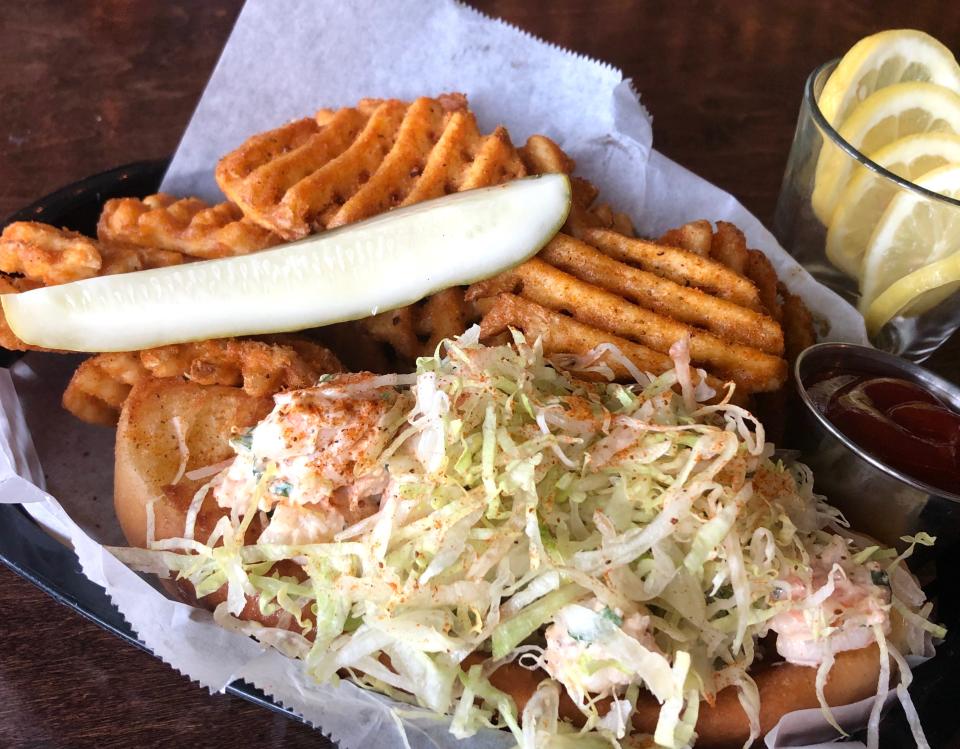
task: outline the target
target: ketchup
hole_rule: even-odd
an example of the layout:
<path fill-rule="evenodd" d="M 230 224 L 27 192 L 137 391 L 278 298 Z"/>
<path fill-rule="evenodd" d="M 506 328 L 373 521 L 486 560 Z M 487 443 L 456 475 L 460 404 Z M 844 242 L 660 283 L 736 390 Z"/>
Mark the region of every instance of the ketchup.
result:
<path fill-rule="evenodd" d="M 873 456 L 901 472 L 938 489 L 953 493 L 960 493 L 960 414 L 921 386 L 903 379 L 870 375 L 848 371 L 832 371 L 821 377 L 807 389 L 816 408 L 845 435 Z"/>

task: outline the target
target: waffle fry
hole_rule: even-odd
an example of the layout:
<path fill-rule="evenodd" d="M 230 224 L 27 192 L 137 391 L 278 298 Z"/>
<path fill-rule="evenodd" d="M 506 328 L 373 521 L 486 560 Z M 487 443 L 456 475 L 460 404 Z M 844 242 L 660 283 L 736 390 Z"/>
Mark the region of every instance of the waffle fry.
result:
<path fill-rule="evenodd" d="M 225 339 L 173 345 L 137 352 L 99 354 L 84 361 L 75 372 L 63 396 L 63 406 L 81 420 L 96 424 L 115 426 L 124 402 L 133 386 L 150 378 L 183 377 L 199 384 L 241 387 L 250 395 L 263 396 L 289 389 L 313 386 L 321 374 L 343 370 L 339 361 L 329 350 L 308 340 L 291 336 L 275 336 L 262 339 Z"/>
<path fill-rule="evenodd" d="M 45 350 L 25 343 L 15 335 L 7 323 L 4 313 L 0 307 L 0 346 L 8 350 L 24 351 L 33 350 Z M 22 278 L 6 277 L 0 277 L 0 294 L 6 294 L 17 293 L 28 290 L 31 285 Z"/>
<path fill-rule="evenodd" d="M 713 240 L 713 229 L 709 221 L 700 219 L 670 230 L 661 236 L 657 243 L 672 246 L 680 247 L 703 257 L 709 257 Z"/>
<path fill-rule="evenodd" d="M 428 355 L 432 355 L 442 340 L 459 335 L 468 327 L 472 316 L 462 289 L 452 288 L 437 293 L 425 300 L 421 308 L 417 326 L 417 334 L 426 340 L 421 350 Z"/>
<path fill-rule="evenodd" d="M 713 258 L 687 250 L 621 237 L 608 230 L 586 229 L 583 235 L 598 238 L 610 254 L 561 232 L 535 258 L 492 279 L 472 285 L 465 298 L 483 310 L 482 335 L 497 335 L 511 325 L 531 335 L 550 335 L 544 344 L 550 351 L 583 354 L 598 343 L 627 341 L 631 346 L 621 350 L 639 369 L 659 373 L 670 368 L 669 349 L 676 340 L 688 338 L 693 363 L 720 379 L 734 381 L 740 394 L 777 391 L 787 379 L 787 362 L 783 359 L 784 333 L 777 321 L 757 309 L 741 306 L 718 293 L 718 287 L 739 289 L 739 298 L 760 304 L 758 291 L 749 280 Z M 721 234 L 719 256 L 746 269 L 750 256 L 735 226 Z M 703 224 L 685 226 L 669 236 L 694 244 L 703 252 L 709 246 Z M 646 268 L 637 268 L 609 255 L 640 261 Z M 710 250 L 717 243 L 711 229 Z M 613 370 L 622 377 L 623 367 Z"/>
<path fill-rule="evenodd" d="M 672 244 L 705 257 L 711 257 L 748 279 L 754 284 L 763 311 L 777 322 L 785 321 L 787 299 L 791 305 L 791 330 L 784 329 L 784 334 L 789 339 L 791 335 L 796 345 L 792 347 L 787 340 L 788 360 L 792 362 L 799 350 L 791 353 L 800 344 L 806 342 L 804 348 L 815 342 L 816 338 L 809 312 L 798 297 L 792 296 L 779 280 L 772 264 L 765 254 L 755 249 L 747 249 L 745 237 L 735 225 L 725 222 L 717 222 L 717 230 L 715 234 L 709 222 L 701 219 L 671 230 L 662 236 L 658 242 L 665 244 Z"/>
<path fill-rule="evenodd" d="M 121 352 L 96 355 L 82 362 L 74 373 L 62 397 L 62 406 L 82 421 L 103 426 L 114 426 L 117 422 L 123 404 L 134 385 L 150 378 L 150 373 L 142 363 L 138 352 Z"/>
<path fill-rule="evenodd" d="M 710 256 L 730 266 L 737 265 L 742 266 L 742 272 L 756 287 L 763 309 L 769 317 L 781 324 L 783 335 L 783 353 L 790 368 L 802 350 L 816 343 L 816 335 L 811 314 L 799 296 L 793 295 L 779 279 L 771 262 L 764 253 L 754 249 L 746 249 L 745 259 L 742 251 L 747 245 L 738 228 L 729 223 L 718 222 L 716 235 L 708 221 L 698 220 L 669 231 L 661 238 L 661 242 L 677 245 L 703 256 Z M 782 434 L 784 425 L 783 410 L 786 398 L 783 392 L 766 394 L 756 405 L 763 415 L 772 435 Z M 736 245 L 736 249 L 730 250 L 730 244 Z"/>
<path fill-rule="evenodd" d="M 740 229 L 728 222 L 718 221 L 716 225 L 716 231 L 711 238 L 710 257 L 719 262 L 740 276 L 745 276 L 748 259 L 748 252 L 745 237 Z"/>
<path fill-rule="evenodd" d="M 782 282 L 777 284 L 779 295 L 782 299 L 782 324 L 784 331 L 786 351 L 786 355 L 789 362 L 793 363 L 803 350 L 816 343 L 816 335 L 812 315 L 800 297 L 789 292 Z"/>
<path fill-rule="evenodd" d="M 524 164 L 529 172 L 533 174 L 544 174 L 557 173 L 572 174 L 575 168 L 575 163 L 552 139 L 542 135 L 534 135 L 529 137 L 526 143 L 519 151 Z M 596 197 L 598 192 L 594 186 L 585 180 L 580 181 L 590 193 L 587 203 L 591 203 Z"/>
<path fill-rule="evenodd" d="M 7 226 L 0 237 L 0 273 L 11 274 L 3 278 L 0 293 L 14 293 L 115 273 L 121 273 L 181 263 L 185 259 L 180 253 L 112 242 L 100 242 L 79 233 L 36 222 L 15 222 Z M 23 342 L 13 334 L 0 310 L 0 346 L 10 350 L 46 350 Z"/>
<path fill-rule="evenodd" d="M 388 344 L 405 360 L 412 361 L 419 356 L 432 355 L 441 340 L 459 335 L 476 319 L 465 300 L 463 288 L 450 288 L 433 295 L 417 304 L 378 314 L 360 321 L 361 327 L 375 340 Z"/>
<path fill-rule="evenodd" d="M 403 307 L 374 315 L 360 321 L 362 329 L 374 339 L 388 345 L 400 356 L 409 361 L 414 360 L 420 353 L 422 346 L 416 332 L 419 314 L 419 309 L 415 304 Z"/>
<path fill-rule="evenodd" d="M 775 321 L 759 312 L 710 295 L 705 292 L 612 259 L 587 243 L 559 234 L 539 254 L 539 258 L 583 280 L 616 293 L 643 307 L 687 324 L 700 327 L 724 339 L 749 346 L 771 354 L 780 355 L 783 351 L 783 333 Z"/>
<path fill-rule="evenodd" d="M 138 247 L 118 242 L 98 241 L 72 231 L 34 222 L 16 222 L 7 226 L 0 238 L 0 272 L 21 276 L 12 283 L 21 291 L 27 290 L 25 283 L 34 287 L 55 285 L 113 273 L 120 273 L 178 264 L 184 261 L 182 253 L 147 247 Z"/>
<path fill-rule="evenodd" d="M 395 100 L 363 100 L 354 108 L 321 111 L 316 118 L 299 120 L 253 137 L 220 161 L 215 174 L 223 192 L 241 208 L 246 216 L 287 239 L 296 239 L 313 232 L 357 221 L 396 206 L 406 205 L 458 191 L 494 184 L 525 175 L 525 170 L 504 128 L 498 128 L 490 135 L 482 136 L 462 94 L 448 94 L 435 99 L 421 98 L 409 104 Z"/>
<path fill-rule="evenodd" d="M 213 206 L 197 198 L 178 198 L 160 192 L 142 199 L 124 198 L 108 200 L 104 206 L 98 225 L 97 233 L 100 241 L 120 243 L 159 250 L 174 251 L 184 255 L 204 259 L 243 254 L 267 248 L 282 241 L 278 236 L 245 218 L 238 207 L 227 201 Z"/>
<path fill-rule="evenodd" d="M 595 204 L 599 192 L 593 184 L 582 178 L 572 176 L 576 163 L 551 139 L 542 135 L 532 135 L 520 150 L 520 156 L 529 174 L 541 174 L 560 173 L 571 175 L 572 197 L 571 211 L 563 230 L 570 234 L 579 237 L 585 228 L 611 228 L 624 235 L 633 236 L 634 232 L 632 222 L 626 214 L 616 212 L 607 204 Z"/>
<path fill-rule="evenodd" d="M 657 244 L 649 241 L 627 237 L 607 229 L 586 229 L 582 238 L 598 249 L 619 261 L 636 265 L 643 269 L 683 285 L 693 286 L 718 297 L 755 311 L 762 311 L 762 305 L 756 288 L 751 281 L 737 272 L 719 263 L 682 249 Z"/>
<path fill-rule="evenodd" d="M 102 266 L 99 275 L 107 275 L 132 272 L 176 265 L 190 261 L 187 257 L 176 251 L 111 243 L 100 243 L 100 250 L 102 258 Z"/>
<path fill-rule="evenodd" d="M 511 328 L 518 329 L 531 339 L 539 338 L 546 354 L 550 355 L 563 354 L 586 355 L 603 344 L 613 344 L 639 371 L 660 372 L 666 371 L 674 367 L 670 357 L 644 346 L 596 328 L 512 294 L 501 292 L 481 323 L 481 337 L 485 339 L 491 338 Z M 630 379 L 632 375 L 628 366 L 609 351 L 604 351 L 591 364 L 607 365 L 617 379 Z M 722 383 L 708 374 L 706 383 L 718 392 L 722 391 Z"/>
<path fill-rule="evenodd" d="M 781 305 L 778 298 L 778 277 L 770 261 L 765 254 L 757 250 L 749 250 L 745 265 L 745 275 L 756 285 L 764 310 L 774 319 L 781 322 Z"/>
<path fill-rule="evenodd" d="M 28 281 L 33 281 L 43 286 L 55 285 L 93 277 L 99 273 L 102 263 L 101 253 L 95 241 L 79 233 L 36 222 L 15 222 L 8 225 L 0 236 L 0 272 L 11 274 L 18 274 Z"/>
<path fill-rule="evenodd" d="M 568 311 L 573 318 L 583 323 L 637 342 L 657 352 L 666 353 L 674 342 L 685 336 L 689 336 L 692 361 L 726 379 L 733 380 L 743 392 L 769 391 L 778 388 L 786 378 L 786 362 L 779 357 L 742 345 L 726 341 L 710 333 L 631 303 L 619 296 L 554 268 L 542 260 L 535 258 L 500 276 L 511 292 L 522 294 L 523 298 L 555 311 Z M 468 300 L 474 297 L 468 292 Z"/>

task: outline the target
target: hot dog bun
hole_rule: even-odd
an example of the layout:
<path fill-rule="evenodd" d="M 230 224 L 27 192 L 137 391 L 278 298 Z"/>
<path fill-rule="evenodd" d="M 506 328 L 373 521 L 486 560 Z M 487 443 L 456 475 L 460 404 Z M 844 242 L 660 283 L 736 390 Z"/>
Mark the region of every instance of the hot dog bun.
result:
<path fill-rule="evenodd" d="M 131 546 L 143 546 L 146 542 L 146 506 L 153 501 L 156 539 L 182 536 L 186 512 L 197 489 L 208 479 L 182 479 L 172 486 L 180 466 L 182 454 L 174 420 L 175 416 L 188 451 L 185 470 L 189 471 L 221 462 L 234 454 L 227 442 L 237 429 L 254 425 L 270 411 L 273 399 L 251 397 L 238 388 L 198 385 L 177 380 L 154 380 L 136 386 L 125 403 L 118 426 L 116 448 L 115 503 L 120 524 Z M 760 692 L 761 735 L 770 730 L 787 711 L 819 707 L 815 690 L 816 669 L 781 662 L 771 666 L 759 665 L 752 675 Z M 875 695 L 879 676 L 879 649 L 875 644 L 863 649 L 838 653 L 824 692 L 829 703 L 837 707 Z M 702 702 L 697 727 L 697 747 L 741 747 L 749 735 L 749 724 L 733 686 L 719 692 L 713 705 Z M 494 686 L 512 696 L 520 711 L 546 674 L 509 663 L 490 676 Z M 638 733 L 654 733 L 660 704 L 649 694 L 639 702 L 633 722 Z M 197 519 L 197 538 L 205 538 L 224 511 L 208 498 Z M 225 589 L 197 601 L 188 584 L 178 584 L 175 592 L 186 601 L 211 609 L 225 598 Z M 290 623 L 262 615 L 255 601 L 250 601 L 240 616 L 270 626 L 286 626 Z M 573 722 L 584 719 L 570 698 L 561 700 L 561 714 Z M 475 654 L 466 663 L 478 662 Z"/>
<path fill-rule="evenodd" d="M 252 397 L 239 388 L 219 386 L 204 386 L 176 379 L 151 379 L 134 387 L 124 405 L 117 428 L 115 454 L 115 510 L 123 532 L 131 546 L 144 547 L 147 539 L 147 506 L 152 502 L 155 521 L 155 539 L 183 536 L 186 513 L 195 493 L 209 478 L 190 479 L 184 476 L 174 485 L 184 454 L 178 436 L 178 428 L 186 449 L 186 472 L 219 463 L 234 456 L 228 441 L 236 430 L 254 425 L 268 414 L 273 404 L 272 397 Z M 206 501 L 201 509 L 197 523 L 197 537 L 206 538 L 222 511 L 213 501 Z"/>

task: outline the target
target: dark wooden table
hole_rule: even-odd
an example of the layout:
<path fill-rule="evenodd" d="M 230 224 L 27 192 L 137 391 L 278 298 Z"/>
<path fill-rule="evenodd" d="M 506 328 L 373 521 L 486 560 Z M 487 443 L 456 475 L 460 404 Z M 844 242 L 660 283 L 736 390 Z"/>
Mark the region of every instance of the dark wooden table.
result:
<path fill-rule="evenodd" d="M 680 0 L 639 2 L 587 0 L 494 0 L 475 4 L 553 42 L 613 63 L 632 77 L 654 119 L 655 145 L 664 153 L 739 197 L 761 220 L 770 221 L 793 132 L 803 80 L 817 64 L 841 53 L 862 36 L 884 28 L 913 27 L 930 31 L 955 50 L 960 49 L 960 4 L 931 0 L 873 3 L 839 0 L 799 1 L 737 0 L 718 10 L 715 3 Z M 3 0 L 0 13 L 0 217 L 64 184 L 122 163 L 167 155 L 173 151 L 241 5 L 241 1 L 101 0 Z M 0 567 L 0 747 L 171 746 L 223 747 L 250 746 L 314 747 L 327 745 L 317 732 L 229 696 L 210 695 L 159 662 L 62 607 L 5 569 Z M 960 381 L 960 339 L 956 336 L 933 360 L 934 369 Z"/>

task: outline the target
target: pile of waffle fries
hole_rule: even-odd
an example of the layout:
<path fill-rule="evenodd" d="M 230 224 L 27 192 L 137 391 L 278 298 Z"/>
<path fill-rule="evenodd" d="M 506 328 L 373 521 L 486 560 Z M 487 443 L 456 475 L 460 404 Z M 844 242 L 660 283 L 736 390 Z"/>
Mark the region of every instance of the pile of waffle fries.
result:
<path fill-rule="evenodd" d="M 731 224 L 694 221 L 651 241 L 635 237 L 630 219 L 597 202 L 597 187 L 573 175 L 575 164 L 551 139 L 535 134 L 517 149 L 503 126 L 483 135 L 462 93 L 408 101 L 365 99 L 352 108 L 327 110 L 253 136 L 219 161 L 215 178 L 229 201 L 212 206 L 195 197 L 178 198 L 163 194 L 106 201 L 94 238 L 44 224 L 22 221 L 7 226 L 0 238 L 0 293 L 14 293 L 98 276 L 249 253 L 429 199 L 543 173 L 566 173 L 572 176 L 574 202 L 567 224 L 536 257 L 509 271 L 467 288 L 447 289 L 417 303 L 357 321 L 303 334 L 189 343 L 146 351 L 94 355 L 78 368 L 64 395 L 64 407 L 87 422 L 114 425 L 130 388 L 149 378 L 183 377 L 199 383 L 240 387 L 259 396 L 312 384 L 319 372 L 339 371 L 342 365 L 384 371 L 409 364 L 419 355 L 432 354 L 440 342 L 479 322 L 484 340 L 502 338 L 511 327 L 541 341 L 545 351 L 577 367 L 629 379 L 633 370 L 658 373 L 671 369 L 670 347 L 687 336 L 692 363 L 706 370 L 715 389 L 734 381 L 739 397 L 782 391 L 791 358 L 815 339 L 810 315 L 799 298 L 788 293 L 763 252 L 748 249 L 742 232 Z M 31 348 L 16 338 L 0 318 L 0 346 L 21 351 Z M 616 356 L 602 344 L 615 344 Z"/>

